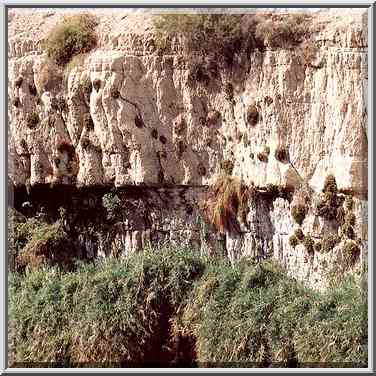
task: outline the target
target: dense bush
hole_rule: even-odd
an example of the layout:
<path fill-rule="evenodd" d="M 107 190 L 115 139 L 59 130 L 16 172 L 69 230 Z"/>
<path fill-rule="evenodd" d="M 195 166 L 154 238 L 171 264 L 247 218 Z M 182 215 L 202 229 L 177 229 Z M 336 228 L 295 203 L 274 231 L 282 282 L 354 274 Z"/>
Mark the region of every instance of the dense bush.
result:
<path fill-rule="evenodd" d="M 189 358 L 185 358 L 187 366 L 192 366 L 195 359 L 199 366 L 263 367 L 268 366 L 306 366 L 310 362 L 335 362 L 334 367 L 350 361 L 352 367 L 367 366 L 367 291 L 363 289 L 351 278 L 325 293 L 312 292 L 286 276 L 285 272 L 270 262 L 257 263 L 246 259 L 232 266 L 225 260 L 201 258 L 190 250 L 164 248 L 135 254 L 121 262 L 110 259 L 90 265 L 79 264 L 74 273 L 62 273 L 55 269 L 31 272 L 25 275 L 10 274 L 9 310 L 10 328 L 9 355 L 10 363 L 39 361 L 56 362 L 66 366 L 76 362 L 93 362 L 105 367 L 105 362 L 119 362 L 114 366 L 128 366 L 135 363 L 140 365 L 175 364 L 177 353 L 185 353 L 179 345 L 184 339 L 193 338 Z"/>
<path fill-rule="evenodd" d="M 170 346 L 169 335 L 170 325 L 169 320 L 186 300 L 194 280 L 200 277 L 204 269 L 203 261 L 190 252 L 164 249 L 134 255 L 122 263 L 112 260 L 96 264 L 79 264 L 75 273 L 60 273 L 55 269 L 33 272 L 23 276 L 12 274 L 10 280 L 10 361 L 59 362 L 120 362 L 124 367 L 129 363 L 144 363 L 152 365 L 172 360 L 166 346 Z"/>
<path fill-rule="evenodd" d="M 73 243 L 67 235 L 60 221 L 53 223 L 47 223 L 35 218 L 27 218 L 12 208 L 8 208 L 8 236 L 11 270 L 25 271 L 27 269 L 38 269 L 50 265 L 57 265 L 67 270 L 72 269 L 74 259 L 78 258 L 78 253 Z"/>
<path fill-rule="evenodd" d="M 240 51 L 245 38 L 241 30 L 241 23 L 242 15 L 228 14 L 165 14 L 155 19 L 155 26 L 157 38 L 157 46 L 162 52 L 166 45 L 168 38 L 179 36 L 183 36 L 187 56 L 193 57 L 193 52 L 197 52 L 203 56 L 209 56 L 216 57 L 219 63 L 227 65 L 231 65 L 235 53 Z"/>
<path fill-rule="evenodd" d="M 106 209 L 107 213 L 107 218 L 108 220 L 112 220 L 116 218 L 121 214 L 122 204 L 121 200 L 116 193 L 108 193 L 103 196 L 102 200 L 102 204 L 105 209 Z"/>
<path fill-rule="evenodd" d="M 294 220 L 297 224 L 302 225 L 303 222 L 307 213 L 308 208 L 307 207 L 306 205 L 298 204 L 291 207 L 291 214 Z"/>
<path fill-rule="evenodd" d="M 97 44 L 97 38 L 94 29 L 97 24 L 96 18 L 88 14 L 80 14 L 64 18 L 63 22 L 55 26 L 50 32 L 45 40 L 44 47 L 49 57 L 53 59 L 58 65 L 64 65 L 68 63 L 73 56 L 88 52 Z"/>
<path fill-rule="evenodd" d="M 242 269 L 238 266 L 234 268 L 221 264 L 209 267 L 204 277 L 196 285 L 194 293 L 185 311 L 183 323 L 190 328 L 196 339 L 196 351 L 199 360 L 238 367 L 247 366 L 268 366 L 272 362 L 279 362 L 279 366 L 291 366 L 295 365 L 303 367 L 310 362 L 350 362 L 367 364 L 367 293 L 355 285 L 354 280 L 347 280 L 339 287 L 326 293 L 319 294 L 305 288 L 285 276 L 284 272 L 270 263 L 266 263 Z"/>

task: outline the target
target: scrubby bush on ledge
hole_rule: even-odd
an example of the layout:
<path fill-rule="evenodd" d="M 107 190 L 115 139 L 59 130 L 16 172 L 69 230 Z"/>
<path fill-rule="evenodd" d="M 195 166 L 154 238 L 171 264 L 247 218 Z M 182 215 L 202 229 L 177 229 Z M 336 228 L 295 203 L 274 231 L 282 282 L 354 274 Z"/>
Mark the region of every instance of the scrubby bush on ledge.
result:
<path fill-rule="evenodd" d="M 44 47 L 49 57 L 53 59 L 58 65 L 64 65 L 68 63 L 73 56 L 87 52 L 94 48 L 97 42 L 97 38 L 94 29 L 97 24 L 97 20 L 94 16 L 87 14 L 80 14 L 64 18 L 63 22 L 55 26 L 49 33 L 44 43 Z"/>
<path fill-rule="evenodd" d="M 31 272 L 25 275 L 10 274 L 9 315 L 10 324 L 9 357 L 11 366 L 18 366 L 13 362 L 61 362 L 69 368 L 71 362 L 119 362 L 117 366 L 181 365 L 183 360 L 185 366 L 235 366 L 239 367 L 294 366 L 304 367 L 309 362 L 335 362 L 334 367 L 350 361 L 352 367 L 365 367 L 367 360 L 367 292 L 350 279 L 325 293 L 320 293 L 304 288 L 271 262 L 258 263 L 244 259 L 232 266 L 224 259 L 206 259 L 187 249 L 171 249 L 163 248 L 134 254 L 122 262 L 111 259 L 95 264 L 80 264 L 74 273 L 62 273 L 55 269 Z"/>

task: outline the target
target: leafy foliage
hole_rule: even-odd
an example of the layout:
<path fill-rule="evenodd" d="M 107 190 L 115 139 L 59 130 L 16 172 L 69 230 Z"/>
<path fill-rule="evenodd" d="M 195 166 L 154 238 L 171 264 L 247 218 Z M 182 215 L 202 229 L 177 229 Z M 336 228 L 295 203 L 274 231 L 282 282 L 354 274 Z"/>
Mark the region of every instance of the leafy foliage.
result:
<path fill-rule="evenodd" d="M 76 362 L 94 362 L 102 364 L 118 362 L 119 366 L 172 364 L 176 359 L 176 343 L 180 338 L 194 338 L 194 355 L 200 366 L 220 366 L 227 362 L 237 362 L 239 366 L 250 366 L 249 361 L 263 367 L 271 365 L 284 366 L 298 365 L 309 362 L 352 362 L 354 367 L 367 365 L 367 291 L 350 278 L 325 293 L 314 292 L 287 277 L 284 271 L 271 262 L 258 263 L 247 258 L 232 266 L 224 259 L 207 259 L 187 249 L 162 248 L 134 254 L 122 262 L 110 259 L 94 264 L 79 264 L 73 273 L 63 273 L 53 268 L 31 272 L 24 275 L 14 273 L 10 274 L 10 338 L 9 357 L 11 362 L 28 361 L 59 362 L 66 366 Z"/>

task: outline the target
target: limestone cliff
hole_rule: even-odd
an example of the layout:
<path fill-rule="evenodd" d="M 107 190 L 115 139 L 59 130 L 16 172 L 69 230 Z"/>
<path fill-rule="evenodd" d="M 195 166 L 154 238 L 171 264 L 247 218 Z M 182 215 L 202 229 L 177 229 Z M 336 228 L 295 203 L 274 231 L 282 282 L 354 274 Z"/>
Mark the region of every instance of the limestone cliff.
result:
<path fill-rule="evenodd" d="M 241 178 L 248 186 L 253 182 L 260 190 L 271 185 L 298 188 L 304 181 L 316 192 L 320 192 L 328 175 L 333 173 L 341 193 L 355 195 L 356 234 L 360 241 L 363 260 L 367 251 L 367 140 L 367 14 L 357 11 L 316 12 L 312 16 L 312 22 L 316 27 L 309 46 L 303 43 L 296 48 L 285 49 L 266 46 L 237 56 L 233 70 L 220 72 L 220 79 L 207 85 L 191 85 L 187 66 L 178 41 L 174 41 L 164 55 L 157 54 L 151 14 L 110 10 L 91 10 L 100 20 L 96 30 L 99 40 L 98 46 L 82 58 L 63 80 L 57 80 L 43 48 L 43 41 L 51 28 L 62 20 L 63 14 L 58 10 L 16 10 L 8 18 L 9 38 L 8 57 L 9 183 L 16 187 L 51 183 L 82 187 L 127 187 L 131 185 L 142 185 L 142 191 L 165 189 L 176 192 L 183 187 L 191 192 L 189 206 L 197 217 L 195 204 L 205 186 L 213 183 L 220 172 L 222 161 L 233 161 L 232 175 Z M 289 237 L 295 225 L 290 213 L 292 201 L 281 197 L 272 199 L 263 197 L 250 211 L 240 233 L 226 235 L 225 248 L 230 256 L 274 254 L 292 274 L 314 285 L 321 282 L 324 257 L 332 265 L 342 248 L 342 242 L 326 255 L 317 254 L 310 258 L 303 246 L 291 247 Z M 163 224 L 170 238 L 187 239 L 186 232 L 196 233 L 195 239 L 200 247 L 204 244 L 197 221 L 182 221 L 181 206 L 177 204 L 169 212 L 170 220 Z M 325 223 L 311 210 L 302 224 L 303 230 L 318 239 L 328 232 L 338 232 L 340 225 Z M 141 233 L 134 236 L 134 231 L 152 231 L 153 223 L 136 228 L 129 225 L 126 230 L 119 224 L 117 239 L 130 235 L 141 239 Z M 124 241 L 120 247 L 123 253 L 141 246 L 141 242 Z M 252 124 L 247 116 L 248 107 L 253 105 L 257 112 L 256 120 Z M 288 157 L 283 161 L 276 155 L 281 148 L 288 150 Z M 177 231 L 179 222 L 186 228 L 184 234 Z M 94 246 L 94 254 L 102 247 Z M 129 218 L 135 215 L 131 210 Z"/>

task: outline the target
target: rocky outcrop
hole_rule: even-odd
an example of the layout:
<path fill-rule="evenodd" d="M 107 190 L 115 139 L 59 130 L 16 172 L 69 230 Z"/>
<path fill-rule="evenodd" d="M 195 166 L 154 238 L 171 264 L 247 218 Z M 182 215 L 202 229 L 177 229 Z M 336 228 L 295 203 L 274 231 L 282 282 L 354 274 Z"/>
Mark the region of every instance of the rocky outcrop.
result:
<path fill-rule="evenodd" d="M 219 78 L 208 85 L 190 82 L 189 71 L 178 41 L 174 41 L 166 54 L 159 56 L 154 47 L 155 38 L 150 15 L 97 11 L 99 44 L 97 48 L 88 54 L 60 81 L 53 82 L 59 75 L 58 70 L 45 68 L 49 63 L 43 48 L 43 39 L 50 28 L 62 19 L 59 11 L 35 11 L 28 32 L 20 32 L 30 14 L 15 11 L 9 18 L 9 79 L 8 83 L 9 115 L 9 181 L 15 186 L 43 184 L 61 184 L 83 187 L 143 185 L 147 187 L 186 186 L 193 192 L 213 182 L 221 171 L 221 162 L 228 160 L 234 162 L 233 175 L 262 188 L 270 184 L 282 187 L 299 187 L 303 180 L 316 192 L 321 191 L 327 174 L 334 174 L 339 189 L 346 193 L 359 195 L 356 200 L 357 232 L 366 252 L 367 233 L 364 216 L 366 207 L 368 146 L 367 131 L 367 38 L 366 13 L 345 13 L 319 12 L 314 14 L 312 20 L 318 27 L 311 40 L 294 49 L 266 48 L 239 55 L 232 70 L 220 72 Z M 241 234 L 227 236 L 226 249 L 233 259 L 241 255 L 263 255 L 272 253 L 301 279 L 307 279 L 316 266 L 305 261 L 303 248 L 292 249 L 287 240 L 295 225 L 290 214 L 290 202 L 281 199 L 261 200 L 248 215 L 248 225 Z M 98 252 L 104 254 L 112 247 L 132 250 L 144 245 L 145 229 L 131 228 L 121 224 L 110 248 L 99 245 Z M 191 239 L 190 228 L 179 211 L 172 211 L 174 219 L 169 223 L 170 239 Z M 279 149 L 287 149 L 287 157 L 281 160 L 278 156 Z M 302 228 L 316 217 L 312 213 L 305 220 Z M 256 114 L 248 117 L 251 105 Z M 182 236 L 176 234 L 181 222 Z"/>

